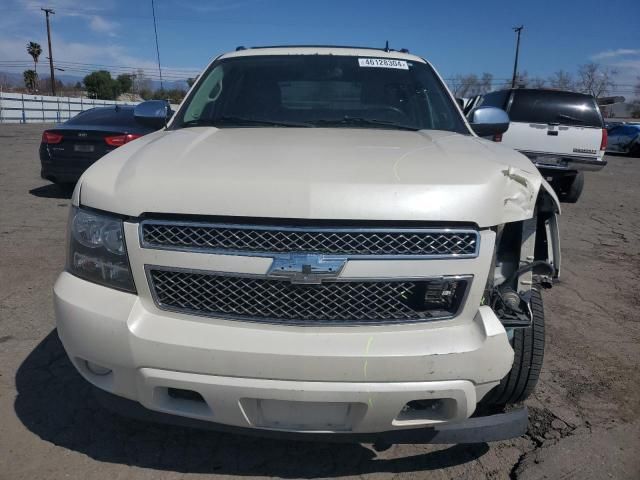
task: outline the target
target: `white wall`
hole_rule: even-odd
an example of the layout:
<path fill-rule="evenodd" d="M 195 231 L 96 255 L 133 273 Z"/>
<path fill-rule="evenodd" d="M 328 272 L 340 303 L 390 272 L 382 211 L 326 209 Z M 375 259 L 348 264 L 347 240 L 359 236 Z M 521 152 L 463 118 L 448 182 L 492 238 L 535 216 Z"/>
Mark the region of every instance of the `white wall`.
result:
<path fill-rule="evenodd" d="M 98 106 L 106 106 L 119 104 L 124 105 L 135 105 L 139 102 L 130 102 L 106 100 L 101 100 L 73 97 L 58 97 L 2 92 L 0 96 L 0 123 L 38 123 L 63 122 L 80 112 Z"/>

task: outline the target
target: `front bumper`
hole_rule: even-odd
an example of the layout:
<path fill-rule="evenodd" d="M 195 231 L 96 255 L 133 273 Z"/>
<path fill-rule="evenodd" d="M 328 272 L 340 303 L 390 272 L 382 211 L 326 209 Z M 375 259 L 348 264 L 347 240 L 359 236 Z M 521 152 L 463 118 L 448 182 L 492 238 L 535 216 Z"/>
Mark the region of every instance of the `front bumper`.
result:
<path fill-rule="evenodd" d="M 370 433 L 355 433 L 337 432 L 330 435 L 322 433 L 300 433 L 284 431 L 234 427 L 217 423 L 163 413 L 146 409 L 139 403 L 96 389 L 94 393 L 100 404 L 114 413 L 138 420 L 173 425 L 183 427 L 286 440 L 345 442 L 370 443 L 383 448 L 392 444 L 438 444 L 483 443 L 504 440 L 517 437 L 525 434 L 528 426 L 528 411 L 526 407 L 517 408 L 504 413 L 482 416 L 476 416 L 459 422 L 443 423 L 427 428 L 409 428 Z"/>
<path fill-rule="evenodd" d="M 478 402 L 511 368 L 513 356 L 504 328 L 488 307 L 468 308 L 455 320 L 394 327 L 327 327 L 315 328 L 249 324 L 235 321 L 201 318 L 153 309 L 147 298 L 102 287 L 63 272 L 55 285 L 54 294 L 58 331 L 63 344 L 74 365 L 89 382 L 106 391 L 132 400 L 153 411 L 239 428 L 305 434 L 369 434 L 455 425 L 471 416 Z M 170 388 L 195 392 L 202 398 L 198 401 L 172 396 Z M 86 360 L 111 370 L 107 375 L 96 375 L 87 368 Z M 432 402 L 429 409 L 409 409 L 406 404 L 418 400 Z M 522 422 L 518 421 L 516 430 L 520 435 Z M 139 292 L 144 288 L 137 282 Z"/>

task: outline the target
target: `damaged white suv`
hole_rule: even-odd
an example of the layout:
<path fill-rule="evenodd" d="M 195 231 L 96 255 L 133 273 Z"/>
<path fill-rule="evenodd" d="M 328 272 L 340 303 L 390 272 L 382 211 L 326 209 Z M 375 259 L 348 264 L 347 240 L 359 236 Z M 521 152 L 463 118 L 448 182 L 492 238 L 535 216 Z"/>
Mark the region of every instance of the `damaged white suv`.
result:
<path fill-rule="evenodd" d="M 527 424 L 526 408 L 501 408 L 522 401 L 534 388 L 542 364 L 544 329 L 540 288 L 551 284 L 559 269 L 558 200 L 532 163 L 520 153 L 479 137 L 506 131 L 509 117 L 498 108 L 479 107 L 467 122 L 440 77 L 425 60 L 408 52 L 344 47 L 267 47 L 238 50 L 216 58 L 199 78 L 166 128 L 120 147 L 92 166 L 81 178 L 73 194 L 69 225 L 68 263 L 54 287 L 58 333 L 73 364 L 98 390 L 101 401 L 123 412 L 183 424 L 305 438 L 329 437 L 382 443 L 471 442 L 495 440 L 523 434 Z M 166 105 L 151 101 L 136 108 L 139 120 L 165 123 Z"/>

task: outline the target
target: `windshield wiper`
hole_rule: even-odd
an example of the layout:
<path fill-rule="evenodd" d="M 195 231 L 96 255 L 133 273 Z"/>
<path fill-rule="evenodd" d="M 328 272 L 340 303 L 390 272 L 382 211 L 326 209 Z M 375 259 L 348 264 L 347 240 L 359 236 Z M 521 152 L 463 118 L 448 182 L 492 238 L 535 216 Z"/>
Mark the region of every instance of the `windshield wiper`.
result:
<path fill-rule="evenodd" d="M 567 120 L 579 123 L 585 123 L 580 119 L 569 115 L 563 114 L 558 114 L 557 117 L 558 118 Z"/>
<path fill-rule="evenodd" d="M 371 126 L 392 128 L 404 130 L 415 131 L 421 130 L 419 128 L 378 119 L 372 119 L 361 117 L 354 117 L 346 115 L 341 119 L 323 119 L 313 120 L 313 123 L 317 125 L 352 125 Z"/>
<path fill-rule="evenodd" d="M 245 126 L 262 125 L 266 126 L 289 127 L 313 127 L 313 125 L 308 123 L 300 122 L 273 120 L 248 118 L 237 116 L 224 116 L 214 119 L 202 119 L 194 120 L 182 123 L 181 127 L 210 126 L 233 125 Z"/>

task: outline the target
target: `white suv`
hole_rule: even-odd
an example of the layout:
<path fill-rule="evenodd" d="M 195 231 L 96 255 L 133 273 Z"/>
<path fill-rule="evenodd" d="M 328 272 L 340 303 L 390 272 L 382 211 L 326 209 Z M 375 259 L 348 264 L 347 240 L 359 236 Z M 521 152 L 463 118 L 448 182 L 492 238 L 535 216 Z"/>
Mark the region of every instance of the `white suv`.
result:
<path fill-rule="evenodd" d="M 82 376 L 102 391 L 101 400 L 125 413 L 202 426 L 314 438 L 319 435 L 385 442 L 467 442 L 495 440 L 522 434 L 527 426 L 526 409 L 516 408 L 502 414 L 499 407 L 525 399 L 536 383 L 542 361 L 544 329 L 540 287 L 549 284 L 559 268 L 558 199 L 528 159 L 514 150 L 478 137 L 503 132 L 507 127 L 506 113 L 494 108 L 477 108 L 472 125 L 468 124 L 440 77 L 426 60 L 405 52 L 341 47 L 277 47 L 243 49 L 217 57 L 204 71 L 166 128 L 120 147 L 92 166 L 81 178 L 72 197 L 67 268 L 54 287 L 58 332 L 68 355 Z M 150 101 L 137 107 L 136 115 L 147 122 L 166 122 L 166 105 Z"/>
<path fill-rule="evenodd" d="M 531 159 L 541 172 L 550 182 L 563 202 L 574 203 L 579 199 L 584 185 L 584 171 L 597 171 L 603 168 L 607 163 L 604 157 L 607 144 L 607 134 L 597 102 L 593 96 L 581 93 L 543 89 L 530 89 L 525 88 L 498 91 L 489 93 L 475 99 L 467 107 L 467 112 L 471 107 L 484 106 L 491 106 L 503 109 L 509 114 L 510 124 L 508 131 L 496 137 L 496 140 L 521 152 Z"/>

